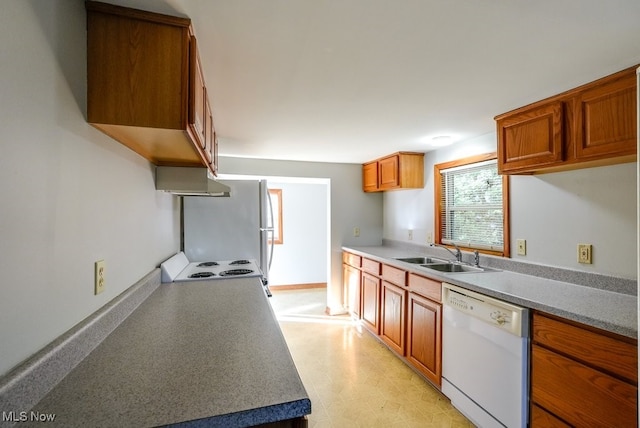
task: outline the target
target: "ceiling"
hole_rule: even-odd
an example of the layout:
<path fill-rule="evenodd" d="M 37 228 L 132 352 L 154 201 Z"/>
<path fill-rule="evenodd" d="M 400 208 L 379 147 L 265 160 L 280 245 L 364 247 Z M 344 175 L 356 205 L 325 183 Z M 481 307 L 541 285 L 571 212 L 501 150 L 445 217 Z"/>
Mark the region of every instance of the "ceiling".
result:
<path fill-rule="evenodd" d="M 110 3 L 192 18 L 219 140 L 219 155 L 291 160 L 360 163 L 397 151 L 430 151 L 432 137 L 448 135 L 456 142 L 495 132 L 494 116 L 640 63 L 640 0 L 361 0 L 105 0 Z"/>

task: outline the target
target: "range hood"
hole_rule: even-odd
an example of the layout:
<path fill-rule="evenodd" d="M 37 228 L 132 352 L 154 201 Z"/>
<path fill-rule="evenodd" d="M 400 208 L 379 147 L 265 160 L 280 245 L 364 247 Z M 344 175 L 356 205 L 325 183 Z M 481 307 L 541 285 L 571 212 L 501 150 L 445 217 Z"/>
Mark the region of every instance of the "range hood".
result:
<path fill-rule="evenodd" d="M 199 196 L 230 197 L 230 187 L 214 180 L 208 169 L 203 167 L 178 167 L 158 166 L 156 169 L 156 189 L 183 196 Z"/>

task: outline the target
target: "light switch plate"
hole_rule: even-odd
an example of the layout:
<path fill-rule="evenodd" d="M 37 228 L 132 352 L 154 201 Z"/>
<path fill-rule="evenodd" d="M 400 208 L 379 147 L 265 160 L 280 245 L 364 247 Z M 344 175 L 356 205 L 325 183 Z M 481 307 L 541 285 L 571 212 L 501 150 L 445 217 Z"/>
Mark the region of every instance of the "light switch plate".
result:
<path fill-rule="evenodd" d="M 517 239 L 516 242 L 517 250 L 517 254 L 520 255 L 526 255 L 526 240 L 524 239 Z"/>

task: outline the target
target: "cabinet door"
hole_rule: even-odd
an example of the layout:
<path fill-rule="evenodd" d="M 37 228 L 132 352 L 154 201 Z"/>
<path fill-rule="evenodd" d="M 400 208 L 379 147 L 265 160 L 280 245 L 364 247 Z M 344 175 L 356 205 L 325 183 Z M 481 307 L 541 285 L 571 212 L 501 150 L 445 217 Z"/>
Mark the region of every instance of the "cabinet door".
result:
<path fill-rule="evenodd" d="M 500 173 L 514 172 L 533 171 L 540 167 L 553 165 L 563 160 L 563 104 L 559 100 L 533 108 L 519 111 L 497 119 L 498 149 L 498 169 Z"/>
<path fill-rule="evenodd" d="M 386 281 L 382 281 L 381 298 L 381 326 L 380 324 L 381 337 L 389 346 L 399 354 L 405 356 L 405 313 L 406 299 L 407 291 L 403 288 L 390 283 Z"/>
<path fill-rule="evenodd" d="M 362 273 L 361 294 L 362 305 L 361 308 L 361 317 L 366 328 L 367 328 L 377 335 L 379 334 L 380 296 L 381 279 L 368 273 L 364 272 Z"/>
<path fill-rule="evenodd" d="M 361 272 L 356 268 L 347 264 L 343 264 L 343 288 L 345 296 L 345 300 L 350 314 L 356 319 L 360 319 L 360 304 Z"/>
<path fill-rule="evenodd" d="M 407 360 L 436 385 L 441 386 L 441 376 L 442 316 L 441 312 L 442 305 L 429 300 L 413 293 L 409 293 L 408 310 L 407 349 Z"/>
<path fill-rule="evenodd" d="M 399 178 L 399 155 L 393 155 L 378 161 L 378 176 L 379 189 L 383 190 L 395 188 L 400 185 Z"/>
<path fill-rule="evenodd" d="M 212 150 L 212 157 L 211 168 L 213 171 L 214 175 L 218 176 L 217 175 L 219 165 L 218 156 L 218 138 L 217 134 L 214 129 L 213 135 Z"/>
<path fill-rule="evenodd" d="M 606 83 L 580 93 L 577 99 L 576 129 L 575 156 L 577 160 L 588 160 L 619 156 L 632 155 L 636 153 L 637 118 L 636 114 L 637 106 L 637 92 L 635 75 L 629 75 L 612 82 Z"/>
<path fill-rule="evenodd" d="M 189 124 L 193 129 L 193 133 L 202 150 L 206 148 L 206 125 L 207 121 L 206 106 L 206 95 L 204 79 L 197 50 L 196 39 L 192 36 L 190 40 L 190 81 Z"/>
<path fill-rule="evenodd" d="M 155 14 L 123 8 L 108 4 L 92 2 L 86 3 L 87 13 L 87 114 L 89 123 L 129 126 L 138 128 L 171 129 L 185 130 L 187 114 L 189 44 L 188 19 L 169 17 L 159 20 Z M 149 149 L 140 142 L 131 147 L 145 157 Z"/>
<path fill-rule="evenodd" d="M 212 164 L 214 160 L 213 158 L 214 154 L 214 150 L 215 132 L 213 126 L 213 121 L 212 114 L 208 100 L 205 97 L 205 129 L 204 138 L 205 144 L 204 149 L 208 164 Z M 205 93 L 206 96 L 206 90 Z"/>
<path fill-rule="evenodd" d="M 378 191 L 378 162 L 371 162 L 363 165 L 363 191 L 368 192 L 373 192 Z"/>

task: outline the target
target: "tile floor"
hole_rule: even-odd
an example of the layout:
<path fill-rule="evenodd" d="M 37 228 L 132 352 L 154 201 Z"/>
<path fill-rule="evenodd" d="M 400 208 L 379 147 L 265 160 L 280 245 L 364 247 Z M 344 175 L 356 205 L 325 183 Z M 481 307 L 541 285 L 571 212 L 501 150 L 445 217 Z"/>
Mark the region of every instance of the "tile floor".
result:
<path fill-rule="evenodd" d="M 326 289 L 312 289 L 306 290 L 274 291 L 271 303 L 277 316 L 291 353 L 312 402 L 312 413 L 309 417 L 309 427 L 314 428 L 337 427 L 421 427 L 460 428 L 473 426 L 462 414 L 452 407 L 448 400 L 425 380 L 418 375 L 383 345 L 346 316 L 326 316 L 324 312 L 326 305 Z"/>

